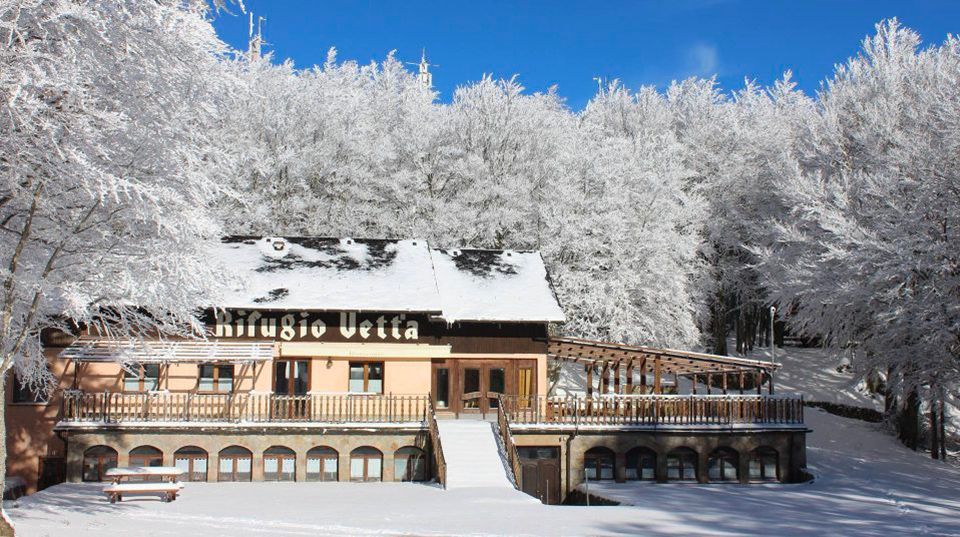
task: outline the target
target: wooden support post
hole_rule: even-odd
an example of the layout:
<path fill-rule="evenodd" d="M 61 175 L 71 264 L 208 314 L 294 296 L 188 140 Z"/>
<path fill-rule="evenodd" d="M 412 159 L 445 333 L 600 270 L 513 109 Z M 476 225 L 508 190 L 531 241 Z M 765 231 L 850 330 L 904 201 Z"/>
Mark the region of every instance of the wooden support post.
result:
<path fill-rule="evenodd" d="M 592 363 L 586 366 L 586 378 L 587 386 L 586 388 L 587 398 L 591 398 L 593 394 L 593 374 L 594 364 Z"/>
<path fill-rule="evenodd" d="M 755 383 L 756 393 L 761 396 L 762 392 L 762 375 L 760 370 L 758 369 L 754 374 L 755 379 Z"/>
<path fill-rule="evenodd" d="M 609 376 L 610 370 L 608 362 L 604 361 L 603 366 L 601 370 L 601 383 L 600 387 L 601 393 L 605 395 L 609 393 Z"/>
<path fill-rule="evenodd" d="M 744 371 L 741 369 L 739 372 L 739 391 L 740 395 L 743 395 L 744 393 L 745 384 Z"/>
<path fill-rule="evenodd" d="M 614 364 L 614 393 L 620 396 L 621 392 L 621 388 L 620 367 L 620 363 L 619 361 Z"/>
<path fill-rule="evenodd" d="M 698 376 L 695 372 L 691 377 L 692 381 L 692 394 L 695 395 L 697 394 L 697 390 Z"/>
<path fill-rule="evenodd" d="M 707 389 L 707 394 L 710 395 L 712 394 L 712 376 L 713 378 L 712 372 L 708 371 L 707 374 L 707 383 L 706 381 Z"/>
<path fill-rule="evenodd" d="M 728 375 L 726 371 L 725 370 L 722 374 L 722 391 L 725 396 L 728 392 Z"/>
<path fill-rule="evenodd" d="M 629 396 L 633 394 L 633 373 L 634 371 L 633 362 L 632 360 L 627 363 L 626 369 L 626 392 Z"/>
<path fill-rule="evenodd" d="M 679 372 L 674 372 L 674 387 L 676 394 L 680 394 L 680 379 Z"/>
<path fill-rule="evenodd" d="M 641 373 L 641 380 L 640 378 L 641 391 L 643 394 L 647 394 L 647 361 L 644 357 L 641 362 L 641 367 L 640 365 Z"/>
<path fill-rule="evenodd" d="M 771 371 L 769 375 L 769 379 L 768 390 L 769 395 L 773 395 L 774 393 L 774 377 L 772 371 Z"/>
<path fill-rule="evenodd" d="M 659 357 L 654 359 L 654 394 L 661 394 L 661 361 Z"/>

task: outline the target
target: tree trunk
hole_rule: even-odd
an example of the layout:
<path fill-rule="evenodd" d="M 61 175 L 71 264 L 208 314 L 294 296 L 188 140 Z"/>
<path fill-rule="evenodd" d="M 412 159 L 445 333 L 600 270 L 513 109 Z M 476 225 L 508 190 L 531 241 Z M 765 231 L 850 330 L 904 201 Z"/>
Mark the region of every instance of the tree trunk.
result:
<path fill-rule="evenodd" d="M 6 408 L 6 395 L 5 390 L 8 373 L 6 372 L 0 374 L 0 490 L 3 490 L 5 486 L 6 468 L 7 442 L 7 436 L 5 416 Z M 13 526 L 5 511 L 0 506 L 0 537 L 11 537 L 15 535 Z"/>
<path fill-rule="evenodd" d="M 920 410 L 919 397 L 916 389 L 913 387 L 907 396 L 904 406 L 901 410 L 898 422 L 898 431 L 900 440 L 904 445 L 913 450 L 917 450 L 919 442 L 919 416 Z"/>
<path fill-rule="evenodd" d="M 945 424 L 946 416 L 945 417 L 946 402 L 945 397 L 942 393 L 939 402 L 939 425 L 940 455 L 940 460 L 946 460 L 946 432 Z"/>
<path fill-rule="evenodd" d="M 722 291 L 718 291 L 715 296 L 712 311 L 712 324 L 714 340 L 713 343 L 713 353 L 719 355 L 727 355 L 726 334 L 726 318 Z"/>
<path fill-rule="evenodd" d="M 940 451 L 940 442 L 938 436 L 940 428 L 938 424 L 938 415 L 939 411 L 938 407 L 938 403 L 935 397 L 930 400 L 929 416 L 930 424 L 930 451 L 932 459 L 938 459 Z"/>

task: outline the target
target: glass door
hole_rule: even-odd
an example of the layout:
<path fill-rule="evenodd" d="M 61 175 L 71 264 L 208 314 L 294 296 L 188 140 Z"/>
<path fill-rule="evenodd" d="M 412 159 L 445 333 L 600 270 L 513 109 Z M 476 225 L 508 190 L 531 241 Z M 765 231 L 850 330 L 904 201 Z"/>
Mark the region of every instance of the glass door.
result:
<path fill-rule="evenodd" d="M 480 367 L 465 367 L 462 371 L 462 409 L 466 411 L 477 411 L 482 409 L 483 390 L 481 384 L 482 375 Z"/>

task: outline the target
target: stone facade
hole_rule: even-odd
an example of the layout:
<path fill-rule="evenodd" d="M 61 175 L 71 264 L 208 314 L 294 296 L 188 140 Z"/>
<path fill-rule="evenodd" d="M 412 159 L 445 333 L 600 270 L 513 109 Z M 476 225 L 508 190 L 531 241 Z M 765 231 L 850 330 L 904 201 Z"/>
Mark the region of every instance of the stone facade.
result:
<path fill-rule="evenodd" d="M 758 428 L 692 429 L 648 429 L 605 427 L 583 428 L 575 431 L 561 428 L 514 426 L 512 433 L 516 446 L 539 447 L 558 447 L 560 454 L 560 477 L 562 495 L 566 496 L 584 482 L 584 457 L 588 450 L 597 447 L 609 448 L 615 454 L 615 481 L 626 482 L 626 453 L 637 447 L 651 449 L 656 455 L 655 477 L 657 482 L 667 482 L 667 454 L 678 448 L 689 448 L 697 454 L 697 482 L 708 483 L 708 463 L 711 453 L 720 448 L 731 449 L 737 453 L 739 479 L 741 483 L 749 483 L 750 452 L 762 447 L 776 449 L 779 478 L 783 482 L 798 482 L 805 479 L 806 454 L 805 441 L 807 430 L 803 427 L 762 429 Z"/>
<path fill-rule="evenodd" d="M 285 446 L 296 453 L 296 481 L 306 481 L 306 453 L 312 448 L 322 446 L 334 448 L 339 454 L 338 470 L 340 481 L 350 481 L 350 454 L 356 447 L 369 446 L 377 449 L 383 454 L 382 481 L 394 481 L 394 453 L 402 447 L 413 446 L 423 450 L 429 462 L 431 457 L 429 434 L 425 427 L 408 426 L 378 427 L 331 427 L 319 428 L 297 427 L 192 427 L 186 424 L 173 427 L 125 427 L 121 429 L 95 428 L 65 431 L 63 435 L 67 441 L 67 481 L 81 482 L 84 453 L 87 449 L 100 445 L 111 447 L 118 452 L 118 466 L 128 466 L 130 450 L 142 446 L 151 446 L 163 452 L 163 465 L 174 465 L 174 453 L 180 448 L 194 446 L 204 449 L 208 455 L 208 481 L 216 482 L 219 465 L 219 451 L 230 446 L 240 446 L 252 452 L 252 481 L 263 481 L 263 454 L 269 447 Z M 428 463 L 428 475 L 432 474 L 433 463 Z"/>

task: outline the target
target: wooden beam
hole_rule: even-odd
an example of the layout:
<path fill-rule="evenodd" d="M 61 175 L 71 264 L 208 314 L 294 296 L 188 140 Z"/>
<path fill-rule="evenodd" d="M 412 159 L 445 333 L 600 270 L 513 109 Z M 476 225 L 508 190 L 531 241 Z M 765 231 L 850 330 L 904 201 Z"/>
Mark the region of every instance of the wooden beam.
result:
<path fill-rule="evenodd" d="M 587 385 L 586 392 L 588 398 L 591 398 L 593 394 L 593 370 L 595 366 L 594 364 L 590 364 L 585 366 L 587 375 L 586 379 Z"/>
<path fill-rule="evenodd" d="M 661 394 L 661 362 L 659 357 L 654 359 L 654 394 Z"/>
<path fill-rule="evenodd" d="M 634 369 L 633 362 L 631 359 L 626 366 L 626 392 L 628 395 L 632 395 L 634 391 L 633 388 L 633 375 Z"/>

